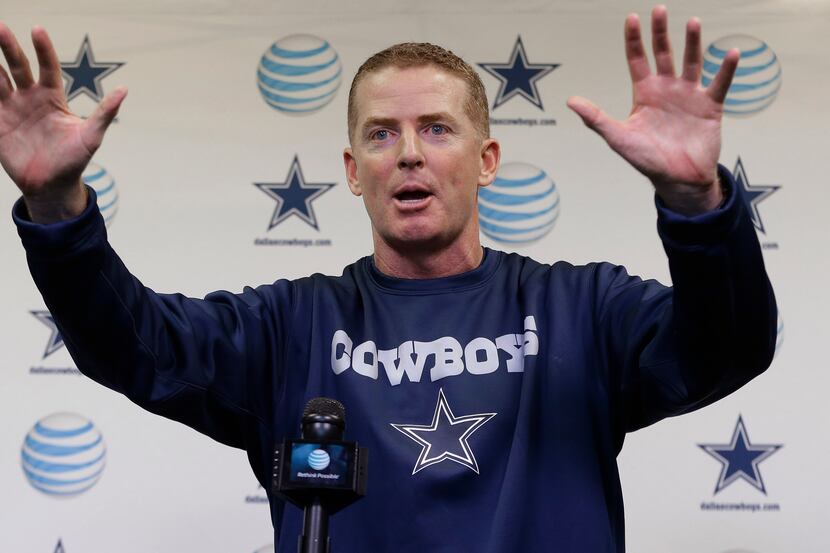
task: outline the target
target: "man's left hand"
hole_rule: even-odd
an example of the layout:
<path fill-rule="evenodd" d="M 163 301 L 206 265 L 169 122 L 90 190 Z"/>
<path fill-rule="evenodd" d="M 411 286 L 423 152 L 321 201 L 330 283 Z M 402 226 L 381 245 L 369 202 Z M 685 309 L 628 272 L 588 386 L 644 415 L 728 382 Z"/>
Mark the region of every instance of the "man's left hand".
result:
<path fill-rule="evenodd" d="M 614 120 L 587 99 L 575 96 L 568 99 L 568 106 L 580 116 L 585 124 L 603 137 L 610 147 L 651 180 L 658 195 L 670 209 L 686 215 L 695 215 L 714 209 L 724 199 L 717 177 L 717 165 L 721 144 L 721 124 L 724 100 L 738 64 L 740 53 L 736 48 L 728 51 L 717 74 L 708 87 L 700 85 L 702 64 L 701 27 L 696 17 L 688 21 L 686 28 L 686 42 L 681 76 L 676 76 L 671 45 L 668 35 L 667 12 L 665 6 L 656 6 L 652 12 L 652 42 L 657 74 L 651 72 L 642 40 L 638 15 L 628 15 L 625 24 L 625 50 L 633 87 L 633 107 L 626 121 Z"/>

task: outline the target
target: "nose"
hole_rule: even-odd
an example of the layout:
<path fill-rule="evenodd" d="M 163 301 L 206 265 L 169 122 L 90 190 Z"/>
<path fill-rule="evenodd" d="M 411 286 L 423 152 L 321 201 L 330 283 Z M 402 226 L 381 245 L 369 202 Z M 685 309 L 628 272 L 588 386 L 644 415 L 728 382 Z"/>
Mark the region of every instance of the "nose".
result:
<path fill-rule="evenodd" d="M 413 129 L 409 129 L 403 132 L 399 140 L 398 169 L 411 169 L 423 167 L 425 159 L 423 154 L 422 145 L 418 133 Z"/>

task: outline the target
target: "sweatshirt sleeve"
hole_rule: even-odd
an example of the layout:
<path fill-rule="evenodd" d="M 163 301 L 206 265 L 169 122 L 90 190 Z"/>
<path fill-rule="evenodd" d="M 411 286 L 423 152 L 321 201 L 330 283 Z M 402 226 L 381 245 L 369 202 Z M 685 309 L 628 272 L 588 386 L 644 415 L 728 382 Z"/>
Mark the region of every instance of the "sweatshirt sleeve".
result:
<path fill-rule="evenodd" d="M 280 314 L 291 308 L 291 283 L 283 281 L 234 294 L 220 290 L 201 299 L 187 298 L 180 294 L 159 294 L 146 287 L 129 272 L 108 242 L 104 221 L 98 209 L 94 191 L 90 188 L 88 208 L 76 219 L 48 225 L 33 224 L 21 199 L 13 207 L 13 218 L 25 248 L 30 271 L 79 370 L 92 379 L 124 395 L 150 411 L 184 423 L 221 442 L 235 447 L 246 448 L 244 426 L 265 421 L 281 391 L 280 375 L 274 368 L 281 366 L 282 339 Z"/>
<path fill-rule="evenodd" d="M 718 175 L 727 194 L 725 205 L 701 215 L 688 217 L 670 211 L 657 198 L 658 232 L 667 255 L 673 284 L 672 288 L 630 276 L 620 267 L 604 264 L 597 268 L 597 317 L 610 387 L 615 425 L 620 435 L 651 424 L 665 417 L 693 411 L 728 395 L 765 370 L 771 362 L 775 349 L 777 311 L 774 295 L 766 273 L 759 243 L 740 191 L 728 171 L 720 166 Z"/>

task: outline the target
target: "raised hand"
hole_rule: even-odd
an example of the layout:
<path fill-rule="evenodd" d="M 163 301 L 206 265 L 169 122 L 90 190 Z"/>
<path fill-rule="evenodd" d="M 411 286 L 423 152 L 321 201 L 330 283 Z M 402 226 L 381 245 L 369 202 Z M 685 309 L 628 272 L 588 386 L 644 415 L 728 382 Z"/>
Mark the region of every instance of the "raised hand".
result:
<path fill-rule="evenodd" d="M 702 59 L 700 22 L 694 18 L 687 23 L 682 73 L 678 78 L 675 73 L 672 50 L 668 35 L 667 12 L 665 6 L 656 6 L 652 13 L 652 43 L 657 73 L 651 72 L 641 37 L 639 19 L 636 15 L 629 15 L 625 22 L 625 50 L 633 86 L 633 104 L 631 112 L 625 121 L 614 120 L 585 98 L 571 97 L 567 103 L 582 119 L 585 124 L 603 137 L 611 148 L 652 181 L 659 196 L 672 209 L 688 215 L 698 214 L 714 208 L 722 201 L 722 193 L 717 181 L 717 164 L 720 152 L 723 103 L 737 66 L 740 53 L 736 48 L 728 52 L 719 71 L 709 86 L 705 88 L 700 84 Z"/>
<path fill-rule="evenodd" d="M 42 27 L 33 27 L 32 38 L 39 64 L 39 79 L 35 82 L 28 60 L 14 35 L 4 24 L 0 23 L 0 45 L 9 69 L 8 74 L 0 65 L 0 164 L 20 189 L 33 221 L 45 223 L 54 222 L 77 216 L 86 206 L 86 193 L 81 178 L 83 171 L 102 141 L 105 131 L 114 118 L 127 92 L 125 88 L 119 87 L 104 98 L 90 118 L 83 120 L 69 111 L 64 91 L 59 62 L 50 38 Z"/>

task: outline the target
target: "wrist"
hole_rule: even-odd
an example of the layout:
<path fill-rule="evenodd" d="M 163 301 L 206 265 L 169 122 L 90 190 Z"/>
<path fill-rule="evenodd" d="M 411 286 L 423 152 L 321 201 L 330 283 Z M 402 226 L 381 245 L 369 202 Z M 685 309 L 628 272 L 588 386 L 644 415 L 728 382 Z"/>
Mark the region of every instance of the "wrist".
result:
<path fill-rule="evenodd" d="M 691 185 L 679 184 L 661 187 L 656 190 L 657 194 L 667 208 L 682 215 L 691 217 L 705 213 L 721 207 L 727 198 L 723 185 L 717 175 L 711 184 L 705 185 Z"/>
<path fill-rule="evenodd" d="M 40 224 L 50 224 L 73 219 L 79 216 L 85 209 L 88 203 L 89 195 L 85 184 L 80 178 L 77 183 L 57 192 L 51 191 L 47 194 L 36 194 L 24 195 L 23 199 L 31 221 Z"/>

